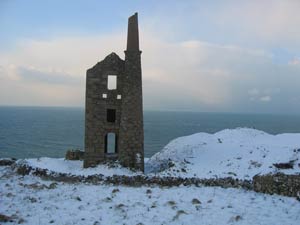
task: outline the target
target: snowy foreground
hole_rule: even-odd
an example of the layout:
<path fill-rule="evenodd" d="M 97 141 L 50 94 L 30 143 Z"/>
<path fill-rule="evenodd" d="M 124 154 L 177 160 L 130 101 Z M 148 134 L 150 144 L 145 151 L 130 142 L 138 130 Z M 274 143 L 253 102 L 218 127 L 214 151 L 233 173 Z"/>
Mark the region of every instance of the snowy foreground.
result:
<path fill-rule="evenodd" d="M 10 216 L 14 223 L 33 224 L 131 224 L 240 224 L 260 224 L 285 225 L 300 224 L 300 202 L 294 198 L 257 193 L 240 189 L 213 187 L 206 187 L 184 186 L 169 188 L 164 188 L 157 186 L 132 187 L 86 184 L 82 183 L 70 184 L 60 182 L 46 181 L 32 175 L 22 176 L 15 174 L 10 166 L 4 167 L 0 168 L 0 225 L 2 215 Z M 161 152 L 156 154 L 146 162 L 146 176 L 176 176 L 205 178 L 230 176 L 242 179 L 250 179 L 256 174 L 264 174 L 278 171 L 290 174 L 300 174 L 300 134 L 291 134 L 271 135 L 257 130 L 243 129 L 226 130 L 213 134 L 200 133 L 176 139 L 169 143 Z M 131 176 L 137 174 L 127 169 L 105 165 L 98 166 L 97 168 L 83 169 L 81 161 L 67 161 L 60 159 L 41 158 L 21 160 L 17 163 L 25 163 L 33 167 L 44 168 L 50 171 L 86 176 L 94 174 L 102 174 L 107 177 L 114 174 Z M 272 164 L 292 162 L 293 168 L 289 169 L 278 169 Z"/>
<path fill-rule="evenodd" d="M 15 223 L 21 222 L 25 224 L 96 224 L 131 224 L 205 224 L 246 224 L 299 225 L 300 217 L 300 202 L 293 198 L 274 196 L 237 189 L 224 189 L 216 187 L 178 187 L 174 188 L 142 187 L 136 188 L 130 187 L 84 184 L 75 184 L 53 183 L 49 181 L 44 181 L 31 175 L 23 177 L 13 174 L 9 175 L 8 168 L 0 167 L 1 180 L 0 185 L 0 197 L 1 201 L 0 214 L 13 216 Z"/>

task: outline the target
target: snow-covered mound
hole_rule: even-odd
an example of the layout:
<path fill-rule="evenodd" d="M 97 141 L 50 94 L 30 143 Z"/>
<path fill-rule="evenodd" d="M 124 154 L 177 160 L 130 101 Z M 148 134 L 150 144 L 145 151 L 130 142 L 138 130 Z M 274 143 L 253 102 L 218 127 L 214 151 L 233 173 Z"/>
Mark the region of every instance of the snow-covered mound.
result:
<path fill-rule="evenodd" d="M 75 175 L 87 176 L 97 174 L 101 174 L 105 176 L 120 175 L 124 175 L 128 176 L 137 175 L 137 173 L 130 170 L 119 165 L 115 164 L 111 165 L 105 164 L 101 164 L 94 168 L 83 168 L 83 161 L 75 160 L 66 160 L 63 158 L 54 158 L 42 157 L 40 158 L 20 160 L 16 163 L 24 164 L 23 163 L 34 168 L 47 169 L 52 172 L 63 173 Z"/>
<path fill-rule="evenodd" d="M 257 174 L 264 174 L 272 172 L 281 172 L 289 174 L 295 174 L 300 173 L 300 134 L 286 134 L 272 135 L 258 130 L 245 128 L 238 128 L 236 129 L 229 129 L 223 130 L 214 134 L 202 133 L 197 133 L 189 136 L 177 138 L 169 143 L 162 151 L 157 153 L 149 159 L 146 165 L 148 171 L 157 175 L 168 176 L 199 177 L 203 178 L 220 177 L 227 177 L 229 176 L 242 179 L 250 179 Z M 278 169 L 272 164 L 279 163 L 289 163 L 293 164 L 293 169 Z"/>

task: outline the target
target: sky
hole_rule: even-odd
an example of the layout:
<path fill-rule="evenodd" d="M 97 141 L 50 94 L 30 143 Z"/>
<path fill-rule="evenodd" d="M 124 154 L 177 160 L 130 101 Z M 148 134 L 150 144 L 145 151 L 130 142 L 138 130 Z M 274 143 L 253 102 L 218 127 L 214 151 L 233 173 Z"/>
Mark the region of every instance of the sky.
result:
<path fill-rule="evenodd" d="M 144 110 L 202 111 L 207 112 L 281 113 L 300 113 L 300 0 L 231 0 L 221 1 L 198 0 L 194 1 L 166 0 L 162 1 L 156 0 L 141 1 L 133 0 L 112 0 L 108 1 L 94 0 L 26 0 L 0 0 L 0 105 L 41 106 L 68 106 L 85 107 L 85 81 L 86 71 L 113 51 L 123 58 L 126 45 L 127 19 L 137 11 L 139 15 L 140 45 L 142 52 L 143 88 Z"/>

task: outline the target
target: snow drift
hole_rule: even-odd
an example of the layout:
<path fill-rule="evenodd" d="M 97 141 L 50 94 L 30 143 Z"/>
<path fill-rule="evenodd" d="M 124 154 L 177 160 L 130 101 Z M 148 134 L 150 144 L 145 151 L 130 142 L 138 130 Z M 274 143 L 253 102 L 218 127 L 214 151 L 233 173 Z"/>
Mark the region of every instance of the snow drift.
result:
<path fill-rule="evenodd" d="M 272 135 L 258 130 L 246 128 L 236 128 L 223 130 L 214 134 L 202 133 L 198 133 L 188 136 L 177 138 L 164 147 L 162 151 L 157 153 L 148 160 L 146 164 L 148 173 L 152 173 L 162 176 L 172 176 L 195 177 L 207 178 L 216 177 L 233 177 L 241 179 L 250 179 L 257 174 L 263 174 L 275 172 L 282 172 L 288 174 L 300 174 L 300 134 L 286 134 Z M 277 163 L 291 163 L 293 168 L 287 169 L 279 169 L 273 165 Z"/>

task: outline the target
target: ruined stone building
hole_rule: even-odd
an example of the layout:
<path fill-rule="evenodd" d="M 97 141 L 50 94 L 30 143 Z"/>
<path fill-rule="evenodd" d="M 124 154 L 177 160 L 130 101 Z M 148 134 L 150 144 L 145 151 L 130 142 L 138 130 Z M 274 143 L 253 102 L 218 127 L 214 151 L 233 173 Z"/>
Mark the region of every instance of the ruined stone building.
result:
<path fill-rule="evenodd" d="M 103 61 L 99 62 L 93 67 L 87 70 L 86 83 L 86 101 L 85 124 L 85 146 L 84 167 L 88 167 L 111 160 L 118 160 L 124 166 L 139 170 L 144 170 L 144 148 L 143 117 L 142 88 L 141 65 L 141 52 L 139 48 L 138 15 L 136 13 L 128 19 L 128 25 L 127 48 L 125 51 L 125 60 L 120 59 L 117 54 L 112 53 L 106 57 Z"/>

